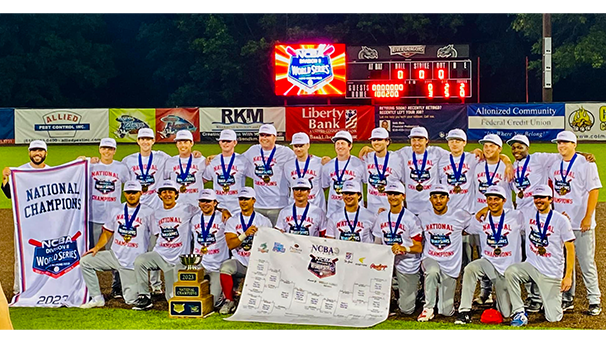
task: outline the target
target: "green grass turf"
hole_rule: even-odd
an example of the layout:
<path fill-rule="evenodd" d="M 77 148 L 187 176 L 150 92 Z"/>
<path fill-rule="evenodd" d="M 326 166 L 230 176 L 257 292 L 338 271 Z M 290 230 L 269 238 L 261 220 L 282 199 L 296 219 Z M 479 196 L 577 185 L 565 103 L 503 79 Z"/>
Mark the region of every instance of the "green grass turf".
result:
<path fill-rule="evenodd" d="M 204 319 L 189 318 L 185 319 L 169 318 L 167 312 L 154 310 L 148 311 L 136 311 L 125 309 L 114 309 L 104 308 L 92 309 L 62 308 L 11 308 L 10 312 L 13 325 L 16 330 L 97 330 L 102 329 L 125 330 L 254 330 L 315 330 L 324 329 L 333 330 L 352 329 L 342 327 L 282 324 L 243 322 L 232 322 L 223 320 L 224 317 L 215 313 Z M 401 320 L 389 319 L 371 328 L 377 330 L 452 330 L 457 329 L 492 330 L 515 329 L 506 324 L 498 325 L 470 324 L 466 326 L 435 322 L 421 323 L 410 320 Z M 524 328 L 527 329 L 552 329 L 533 326 Z"/>
<path fill-rule="evenodd" d="M 99 156 L 97 144 L 80 144 L 78 145 L 49 145 L 49 153 L 46 161 L 49 165 L 56 166 L 70 161 L 81 155 L 90 156 Z M 15 167 L 29 162 L 27 144 L 17 146 L 0 146 L 0 170 L 7 166 Z M 591 153 L 597 157 L 600 179 L 606 181 L 606 168 L 601 168 L 606 160 L 606 151 L 603 144 L 592 144 L 588 143 L 579 145 L 579 151 Z M 333 145 L 325 143 L 311 144 L 310 152 L 315 155 L 335 157 Z M 119 144 L 115 157 L 117 161 L 130 154 L 138 151 L 138 146 L 134 144 Z M 216 144 L 196 144 L 193 149 L 201 151 L 204 156 L 212 155 L 220 153 L 220 147 Z M 557 152 L 556 145 L 547 143 L 532 143 L 531 152 Z M 177 150 L 175 144 L 154 144 L 154 150 L 161 150 L 171 155 L 177 155 Z M 11 208 L 10 200 L 1 195 L 0 200 L 0 208 Z M 236 146 L 236 152 L 243 153 L 251 144 L 240 144 Z M 361 147 L 367 144 L 355 143 L 351 153 L 357 155 Z M 466 150 L 470 151 L 481 146 L 477 143 L 471 142 L 467 144 Z M 396 143 L 391 145 L 390 150 L 396 150 L 407 144 L 404 143 Z M 504 146 L 503 151 L 513 160 L 509 146 Z M 606 202 L 606 192 L 600 192 L 599 201 Z M 448 149 L 447 143 L 433 144 Z"/>

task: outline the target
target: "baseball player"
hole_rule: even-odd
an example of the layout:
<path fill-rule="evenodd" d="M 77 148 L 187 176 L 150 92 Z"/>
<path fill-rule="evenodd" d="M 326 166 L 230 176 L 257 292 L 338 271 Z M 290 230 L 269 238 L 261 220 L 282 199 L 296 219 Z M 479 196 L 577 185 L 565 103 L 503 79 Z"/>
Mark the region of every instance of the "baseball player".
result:
<path fill-rule="evenodd" d="M 234 286 L 233 277 L 245 278 L 253 242 L 254 234 L 258 231 L 259 227 L 272 227 L 271 221 L 266 217 L 255 210 L 256 197 L 255 190 L 249 187 L 243 187 L 240 191 L 239 195 L 240 213 L 228 219 L 225 225 L 225 236 L 227 244 L 234 257 L 223 262 L 220 269 L 220 277 L 223 293 L 226 300 L 220 310 L 220 314 L 228 314 L 234 311 L 236 306 L 234 299 L 233 288 Z"/>
<path fill-rule="evenodd" d="M 507 283 L 507 289 L 512 305 L 513 318 L 511 326 L 522 326 L 527 324 L 528 320 L 521 297 L 520 283 L 526 283 L 532 281 L 536 284 L 540 295 L 543 300 L 546 319 L 551 322 L 559 321 L 563 318 L 562 299 L 562 292 L 566 291 L 571 288 L 574 265 L 575 246 L 573 242 L 575 238 L 570 221 L 563 214 L 551 209 L 552 197 L 552 189 L 546 185 L 535 185 L 532 192 L 536 210 L 527 209 L 523 210 L 524 216 L 525 244 L 527 257 L 524 262 L 511 265 L 507 268 L 504 275 Z M 566 255 L 564 260 L 564 246 L 566 250 Z"/>
<path fill-rule="evenodd" d="M 556 143 L 560 154 L 559 160 L 553 164 L 549 172 L 549 178 L 553 185 L 555 192 L 553 202 L 554 208 L 570 218 L 575 238 L 574 244 L 577 259 L 581 268 L 583 279 L 586 286 L 589 305 L 588 315 L 598 316 L 601 312 L 601 295 L 598 283 L 598 273 L 595 262 L 595 229 L 596 225 L 595 210 L 598 200 L 599 190 L 602 186 L 596 164 L 588 162 L 576 153 L 577 139 L 575 134 L 569 131 L 561 131 L 552 142 Z M 562 304 L 564 311 L 572 310 L 575 291 L 576 276 L 573 269 L 573 281 L 571 289 L 564 293 Z"/>
<path fill-rule="evenodd" d="M 437 305 L 439 314 L 451 317 L 454 313 L 454 294 L 456 286 L 456 282 L 461 270 L 462 256 L 462 234 L 464 229 L 468 227 L 471 217 L 470 213 L 462 209 L 448 207 L 450 190 L 448 186 L 439 184 L 434 186 L 430 191 L 430 201 L 433 207 L 432 211 L 425 211 L 418 215 L 425 238 L 421 265 L 424 275 L 425 305 L 417 320 L 422 322 L 431 320 L 434 316 L 434 309 L 436 305 L 436 292 L 438 296 Z"/>
<path fill-rule="evenodd" d="M 168 159 L 165 166 L 165 179 L 170 179 L 178 185 L 179 198 L 179 202 L 183 202 L 197 206 L 197 199 L 199 191 L 204 188 L 203 176 L 206 165 L 204 156 L 200 157 L 195 157 L 192 153 L 192 148 L 194 144 L 192 133 L 188 130 L 181 130 L 176 133 L 175 141 L 179 154 Z"/>
<path fill-rule="evenodd" d="M 372 230 L 376 218 L 375 214 L 361 206 L 362 194 L 362 190 L 360 184 L 352 179 L 344 182 L 341 192 L 343 208 L 328 216 L 326 227 L 326 237 L 341 240 L 370 243 L 374 242 Z"/>
<path fill-rule="evenodd" d="M 96 246 L 86 252 L 82 257 L 80 263 L 83 277 L 91 296 L 91 300 L 79 307 L 84 308 L 102 307 L 106 304 L 100 289 L 96 271 L 117 270 L 120 274 L 123 299 L 128 304 L 133 304 L 137 298 L 136 276 L 134 270 L 134 261 L 138 255 L 145 253 L 148 249 L 151 227 L 154 220 L 153 210 L 139 201 L 142 193 L 140 182 L 135 181 L 127 181 L 124 186 L 125 203 L 118 207 L 114 207 L 107 215 L 103 225 L 103 231 Z M 100 251 L 110 239 L 112 242 L 111 249 Z"/>
<path fill-rule="evenodd" d="M 311 184 L 311 188 L 309 196 L 309 202 L 325 211 L 326 209 L 326 202 L 321 180 L 322 172 L 322 158 L 309 154 L 310 142 L 309 136 L 306 133 L 300 132 L 293 134 L 291 144 L 295 157 L 288 161 L 284 165 L 284 175 L 291 183 L 300 178 L 306 178 Z M 290 204 L 294 203 L 294 194 L 291 189 Z"/>
<path fill-rule="evenodd" d="M 405 196 L 405 187 L 399 182 L 387 184 L 385 191 L 390 205 L 390 209 L 379 214 L 372 228 L 372 234 L 376 244 L 392 245 L 392 250 L 395 255 L 395 272 L 398 284 L 399 295 L 398 304 L 400 311 L 404 314 L 410 314 L 414 313 L 417 292 L 420 278 L 419 272 L 422 250 L 422 231 L 418 218 L 410 211 L 404 208 L 403 203 Z"/>
<path fill-rule="evenodd" d="M 344 206 L 341 193 L 346 181 L 351 180 L 359 184 L 359 189 L 362 189 L 362 183 L 366 181 L 366 172 L 364 164 L 361 160 L 350 153 L 353 145 L 353 138 L 348 131 L 338 131 L 332 139 L 337 156 L 322 166 L 322 189 L 330 188 L 328 195 L 327 208 L 327 214 L 329 217 L 334 213 L 342 212 Z"/>
<path fill-rule="evenodd" d="M 308 236 L 312 236 L 316 237 L 325 235 L 325 224 L 326 216 L 324 211 L 320 208 L 312 204 L 309 199 L 310 191 L 312 188 L 310 180 L 305 178 L 298 178 L 292 182 L 291 188 L 294 196 L 294 203 L 282 209 L 279 214 L 275 228 L 283 232 Z"/>
<path fill-rule="evenodd" d="M 270 124 L 264 124 L 259 129 L 259 143 L 250 147 L 243 155 L 249 164 L 247 171 L 249 177 L 253 179 L 254 188 L 257 196 L 257 202 L 255 205 L 256 212 L 260 213 L 269 218 L 272 223 L 276 222 L 279 213 L 282 208 L 288 204 L 288 187 L 289 185 L 284 176 L 284 164 L 295 156 L 292 150 L 280 145 L 276 145 L 276 140 L 277 132 L 274 126 Z"/>
<path fill-rule="evenodd" d="M 202 189 L 198 198 L 200 211 L 196 212 L 192 217 L 190 225 L 192 231 L 194 246 L 193 253 L 202 255 L 202 265 L 210 279 L 210 291 L 213 296 L 215 306 L 221 303 L 223 297 L 220 279 L 220 270 L 221 264 L 229 258 L 229 250 L 226 243 L 225 234 L 225 224 L 222 220 L 222 213 L 217 210 L 217 196 L 214 190 L 210 189 Z"/>

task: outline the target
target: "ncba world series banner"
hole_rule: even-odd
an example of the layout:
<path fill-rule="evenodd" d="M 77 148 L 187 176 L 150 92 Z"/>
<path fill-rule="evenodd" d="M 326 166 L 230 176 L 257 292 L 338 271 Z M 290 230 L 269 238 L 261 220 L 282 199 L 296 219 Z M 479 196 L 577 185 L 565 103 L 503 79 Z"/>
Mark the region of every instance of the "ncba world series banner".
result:
<path fill-rule="evenodd" d="M 468 140 L 478 140 L 483 138 L 487 134 L 498 134 L 503 140 L 508 139 L 517 134 L 524 134 L 532 141 L 549 141 L 557 136 L 557 132 L 564 130 L 565 112 L 565 107 L 563 103 L 554 103 L 550 104 L 472 104 L 468 105 L 468 117 L 469 123 Z"/>
<path fill-rule="evenodd" d="M 98 142 L 103 138 L 108 136 L 108 109 L 17 109 L 15 112 L 15 140 L 16 144 L 23 144 L 28 143 L 34 140 L 42 140 L 48 143 L 89 143 Z"/>
<path fill-rule="evenodd" d="M 114 138 L 118 142 L 136 142 L 138 130 L 142 128 L 151 128 L 154 132 L 156 129 L 156 109 L 109 109 L 109 125 L 110 137 Z"/>
<path fill-rule="evenodd" d="M 355 140 L 368 140 L 374 127 L 375 115 L 373 106 L 305 106 L 301 107 L 286 107 L 286 139 L 291 140 L 293 134 L 299 132 L 303 132 L 307 133 L 312 141 L 329 141 L 338 131 L 345 130 L 349 131 Z"/>
<path fill-rule="evenodd" d="M 461 104 L 446 105 L 434 104 L 430 105 L 382 105 L 376 106 L 376 120 L 375 125 L 383 127 L 390 132 L 390 137 L 395 141 L 407 141 L 411 129 L 416 126 L 424 126 L 428 131 L 430 140 L 443 140 L 450 129 L 459 128 L 465 130 L 467 129 L 467 119 L 466 106 Z"/>
<path fill-rule="evenodd" d="M 187 130 L 191 132 L 195 142 L 200 141 L 199 120 L 199 112 L 198 108 L 169 108 L 167 109 L 156 109 L 156 142 L 169 142 L 173 143 L 176 136 L 177 131 L 182 130 Z"/>
<path fill-rule="evenodd" d="M 606 140 L 606 103 L 568 103 L 565 105 L 566 111 L 566 115 L 565 126 L 566 130 L 573 131 L 579 140 Z"/>
<path fill-rule="evenodd" d="M 87 289 L 80 268 L 80 258 L 88 245 L 87 239 L 88 201 L 88 162 L 79 160 L 56 167 L 39 170 L 29 170 L 11 169 L 11 185 L 18 272 L 15 276 L 19 281 L 19 292 L 13 299 L 11 306 L 36 307 L 58 307 L 63 306 L 74 307 L 83 304 L 87 298 Z"/>
<path fill-rule="evenodd" d="M 266 124 L 273 124 L 277 131 L 277 141 L 284 141 L 284 137 L 286 128 L 285 111 L 285 107 L 255 107 L 233 108 L 226 107 L 224 108 L 199 108 L 200 122 L 200 133 L 202 141 L 211 141 L 215 142 L 219 138 L 220 132 L 224 129 L 233 129 L 237 134 L 239 141 L 258 142 L 258 131 L 261 125 Z"/>
<path fill-rule="evenodd" d="M 260 228 L 254 239 L 251 254 L 241 298 L 235 314 L 225 320 L 356 327 L 370 327 L 387 319 L 389 310 L 394 257 L 390 246 L 345 241 L 288 234 L 269 228 Z"/>
<path fill-rule="evenodd" d="M 0 144 L 14 144 L 15 140 L 14 125 L 14 109 L 0 108 Z"/>

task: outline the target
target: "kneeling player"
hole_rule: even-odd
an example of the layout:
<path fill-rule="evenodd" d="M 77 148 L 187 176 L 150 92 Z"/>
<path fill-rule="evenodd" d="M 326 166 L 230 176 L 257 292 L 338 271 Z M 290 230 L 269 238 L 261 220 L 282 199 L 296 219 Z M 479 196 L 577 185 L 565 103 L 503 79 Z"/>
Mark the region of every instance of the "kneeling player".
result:
<path fill-rule="evenodd" d="M 311 184 L 309 180 L 304 178 L 298 178 L 292 182 L 291 187 L 295 203 L 291 206 L 287 206 L 280 211 L 275 228 L 283 232 L 308 236 L 324 236 L 325 232 L 325 221 L 326 217 L 324 211 L 320 208 L 310 203 L 308 199 L 311 188 Z"/>
<path fill-rule="evenodd" d="M 425 303 L 423 311 L 418 317 L 418 321 L 424 322 L 430 320 L 434 317 L 434 309 L 436 305 L 436 291 L 438 295 L 438 314 L 451 317 L 454 313 L 454 294 L 456 286 L 456 281 L 460 273 L 462 260 L 462 232 L 469 224 L 471 216 L 467 211 L 448 207 L 449 197 L 449 187 L 440 184 L 433 187 L 430 191 L 430 199 L 433 209 L 430 211 L 420 212 L 419 217 L 425 238 L 423 258 L 421 265 L 424 272 L 424 281 Z"/>

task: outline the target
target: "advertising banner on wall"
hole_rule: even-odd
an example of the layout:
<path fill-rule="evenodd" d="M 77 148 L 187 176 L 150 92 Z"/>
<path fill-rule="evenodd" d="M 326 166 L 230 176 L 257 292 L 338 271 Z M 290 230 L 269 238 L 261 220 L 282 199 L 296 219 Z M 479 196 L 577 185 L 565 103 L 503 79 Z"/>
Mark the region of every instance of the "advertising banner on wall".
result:
<path fill-rule="evenodd" d="M 338 131 L 345 130 L 349 131 L 355 140 L 368 140 L 374 127 L 375 115 L 373 106 L 306 106 L 302 107 L 286 107 L 286 139 L 290 140 L 293 134 L 299 132 L 303 132 L 307 133 L 312 141 L 329 141 Z"/>
<path fill-rule="evenodd" d="M 564 129 L 565 113 L 565 105 L 562 103 L 552 103 L 548 104 L 472 104 L 468 105 L 468 120 L 469 124 L 468 137 L 469 140 L 478 140 L 487 134 L 497 134 L 503 139 L 508 139 L 517 134 L 524 134 L 532 141 L 549 141 L 555 138 L 558 132 Z"/>
<path fill-rule="evenodd" d="M 567 103 L 565 106 L 566 115 L 565 126 L 566 130 L 573 131 L 579 140 L 606 140 L 606 103 Z"/>
<path fill-rule="evenodd" d="M 424 126 L 428 131 L 430 140 L 443 140 L 450 129 L 459 128 L 465 130 L 467 129 L 467 116 L 466 105 L 461 104 L 443 105 L 437 104 L 433 105 L 380 105 L 376 106 L 375 125 L 383 127 L 390 132 L 390 137 L 395 141 L 407 141 L 411 128 L 418 126 Z"/>
<path fill-rule="evenodd" d="M 141 128 L 150 128 L 154 131 L 156 131 L 156 117 L 155 119 L 156 109 L 113 109 L 109 109 L 109 129 L 111 138 L 115 138 L 117 142 L 136 142 L 138 130 Z"/>
<path fill-rule="evenodd" d="M 108 109 L 15 109 L 15 143 L 20 144 L 28 143 L 34 140 L 42 140 L 48 143 L 89 143 L 98 142 L 103 138 L 108 136 Z"/>
<path fill-rule="evenodd" d="M 258 131 L 261 125 L 266 124 L 273 124 L 278 132 L 277 141 L 284 141 L 285 130 L 286 124 L 284 107 L 256 107 L 234 108 L 224 107 L 226 108 L 199 108 L 200 124 L 200 137 L 202 141 L 216 141 L 220 133 L 223 129 L 229 129 L 234 130 L 237 134 L 239 141 L 258 142 Z"/>
<path fill-rule="evenodd" d="M 200 141 L 199 124 L 199 112 L 198 108 L 168 108 L 166 109 L 156 109 L 156 142 L 174 142 L 177 131 L 183 130 L 187 130 L 191 132 L 195 142 Z"/>
<path fill-rule="evenodd" d="M 14 109 L 10 108 L 0 108 L 0 144 L 14 144 L 15 140 L 14 125 Z"/>

